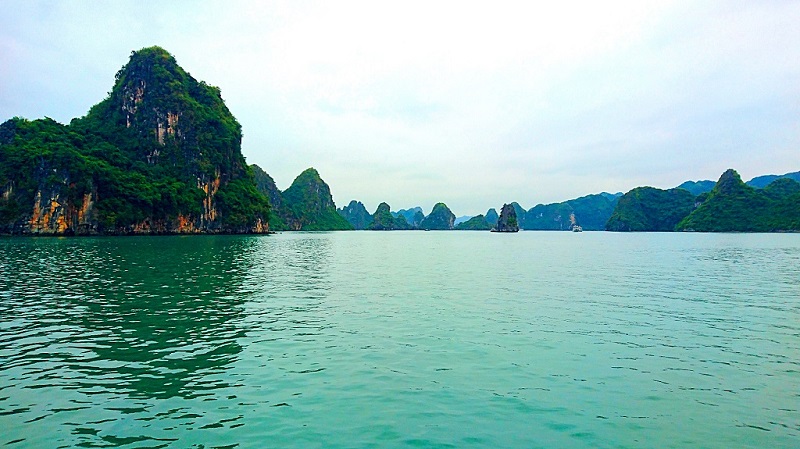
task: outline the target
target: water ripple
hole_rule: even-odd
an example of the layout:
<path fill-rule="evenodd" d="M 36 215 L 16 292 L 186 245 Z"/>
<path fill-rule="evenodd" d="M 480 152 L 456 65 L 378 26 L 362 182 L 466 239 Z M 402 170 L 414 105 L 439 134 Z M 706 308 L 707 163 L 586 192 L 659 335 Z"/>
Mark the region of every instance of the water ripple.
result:
<path fill-rule="evenodd" d="M 560 233 L 524 233 L 501 240 L 488 233 L 289 233 L 265 237 L 203 237 L 48 239 L 0 239 L 0 428 L 5 429 L 0 444 L 12 447 L 401 447 L 797 447 L 800 443 L 800 299 L 800 243 L 795 235 L 747 235 Z"/>

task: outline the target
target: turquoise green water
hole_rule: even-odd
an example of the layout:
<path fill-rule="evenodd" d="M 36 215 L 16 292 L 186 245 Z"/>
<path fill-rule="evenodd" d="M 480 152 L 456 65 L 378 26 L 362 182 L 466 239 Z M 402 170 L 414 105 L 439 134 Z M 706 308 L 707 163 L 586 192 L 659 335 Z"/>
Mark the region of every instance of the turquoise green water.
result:
<path fill-rule="evenodd" d="M 479 232 L 342 232 L 338 233 L 290 233 L 257 237 L 159 237 L 155 238 L 0 239 L 0 444 L 12 447 L 144 447 L 335 448 L 339 447 L 574 448 L 800 448 L 800 235 L 692 234 L 640 234 L 528 232 L 508 235 Z"/>

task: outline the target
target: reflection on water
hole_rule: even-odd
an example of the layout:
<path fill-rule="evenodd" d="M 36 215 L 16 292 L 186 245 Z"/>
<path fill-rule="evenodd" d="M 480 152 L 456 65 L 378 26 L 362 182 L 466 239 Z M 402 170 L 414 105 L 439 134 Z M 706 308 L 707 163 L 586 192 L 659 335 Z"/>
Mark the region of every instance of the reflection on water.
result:
<path fill-rule="evenodd" d="M 15 411 L 20 422 L 32 424 L 24 434 L 35 435 L 34 426 L 42 426 L 54 414 L 92 409 L 98 421 L 113 421 L 135 412 L 145 412 L 155 399 L 211 397 L 232 384 L 222 375 L 243 349 L 238 341 L 246 331 L 239 326 L 246 296 L 243 292 L 245 276 L 251 271 L 257 239 L 216 237 L 156 238 L 2 240 L 3 261 L 0 270 L 0 316 L 2 323 L 0 346 L 3 362 L 0 383 L 3 387 L 2 409 Z M 80 442 L 96 433 L 85 422 L 73 430 Z M 191 416 L 177 409 L 165 414 Z"/>
<path fill-rule="evenodd" d="M 486 233 L 291 233 L 253 237 L 244 236 L 87 239 L 0 239 L 0 443 L 15 447 L 304 447 L 578 447 L 582 448 L 695 447 L 800 448 L 800 242 L 795 235 L 624 234 L 523 232 L 509 237 Z"/>

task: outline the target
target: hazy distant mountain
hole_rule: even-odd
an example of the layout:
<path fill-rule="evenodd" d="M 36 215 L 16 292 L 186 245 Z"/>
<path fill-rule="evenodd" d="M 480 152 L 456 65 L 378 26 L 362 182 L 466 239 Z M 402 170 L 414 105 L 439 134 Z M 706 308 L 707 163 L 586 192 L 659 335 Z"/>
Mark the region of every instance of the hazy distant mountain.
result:
<path fill-rule="evenodd" d="M 491 230 L 493 226 L 487 222 L 484 215 L 480 215 L 473 217 L 466 221 L 462 222 L 455 226 L 455 230 Z"/>
<path fill-rule="evenodd" d="M 490 208 L 485 215 L 485 218 L 488 223 L 493 226 L 497 224 L 499 217 L 498 213 L 497 212 L 494 208 Z"/>
<path fill-rule="evenodd" d="M 414 216 L 416 212 L 422 212 L 424 216 L 423 209 L 418 206 L 411 208 L 405 209 L 401 209 L 395 212 L 391 212 L 392 216 L 396 217 L 402 215 L 410 223 Z"/>
<path fill-rule="evenodd" d="M 536 206 L 527 211 L 523 223 L 523 228 L 527 230 L 571 230 L 573 224 L 581 226 L 585 230 L 604 230 L 607 222 L 613 211 L 620 197 L 616 194 L 601 193 L 586 196 L 562 202 Z"/>
<path fill-rule="evenodd" d="M 418 228 L 425 216 L 421 207 L 417 206 L 412 208 L 406 209 L 402 209 L 396 212 L 391 212 L 392 217 L 397 217 L 402 216 L 406 221 L 412 228 Z"/>
<path fill-rule="evenodd" d="M 519 203 L 515 202 L 511 202 L 510 204 L 513 208 L 515 212 L 518 226 L 522 229 L 524 229 L 526 218 L 526 211 Z M 501 214 L 502 216 L 502 209 Z"/>
<path fill-rule="evenodd" d="M 687 190 L 691 193 L 696 196 L 711 191 L 716 183 L 710 180 L 701 180 L 699 181 L 687 181 L 676 187 L 677 188 L 681 188 Z"/>
<path fill-rule="evenodd" d="M 348 205 L 336 211 L 343 217 L 357 230 L 362 230 L 367 228 L 373 221 L 372 215 L 367 211 L 364 205 L 360 201 L 352 200 Z"/>
<path fill-rule="evenodd" d="M 454 226 L 457 226 L 462 223 L 467 221 L 473 217 L 471 216 L 464 215 L 456 218 L 454 224 Z"/>
<path fill-rule="evenodd" d="M 782 178 L 789 178 L 794 180 L 800 182 L 800 172 L 793 172 L 782 175 L 765 175 L 756 177 L 747 182 L 746 184 L 752 187 L 759 188 L 764 188 L 771 183 L 776 180 Z"/>

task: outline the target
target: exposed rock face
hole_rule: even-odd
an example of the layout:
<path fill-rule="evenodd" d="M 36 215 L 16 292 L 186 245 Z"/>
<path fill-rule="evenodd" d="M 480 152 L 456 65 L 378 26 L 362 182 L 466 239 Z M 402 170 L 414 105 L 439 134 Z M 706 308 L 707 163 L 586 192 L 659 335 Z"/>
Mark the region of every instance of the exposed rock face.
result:
<path fill-rule="evenodd" d="M 434 230 L 452 230 L 454 227 L 455 216 L 449 208 L 443 203 L 437 203 L 433 208 L 431 212 L 420 224 L 420 228 Z"/>
<path fill-rule="evenodd" d="M 380 203 L 372 217 L 373 220 L 371 225 L 366 229 L 373 230 L 405 230 L 410 229 L 410 226 L 403 216 L 394 217 L 390 211 L 390 207 L 386 202 Z"/>
<path fill-rule="evenodd" d="M 512 204 L 503 204 L 497 224 L 493 231 L 498 232 L 518 232 L 519 228 L 516 210 Z"/>
<path fill-rule="evenodd" d="M 253 163 L 251 166 L 256 184 L 256 188 L 267 197 L 273 209 L 279 209 L 283 207 L 283 202 L 280 190 L 277 187 L 273 178 L 257 165 Z"/>
<path fill-rule="evenodd" d="M 287 217 L 288 212 L 285 207 L 281 191 L 277 187 L 274 179 L 256 164 L 252 164 L 251 166 L 256 184 L 256 189 L 265 196 L 266 196 L 270 204 L 269 225 L 272 230 L 278 231 L 287 229 L 286 223 L 284 222 L 284 218 Z"/>
<path fill-rule="evenodd" d="M 352 200 L 348 205 L 336 211 L 343 217 L 357 230 L 362 230 L 368 228 L 372 223 L 373 219 L 371 213 L 370 215 L 361 201 Z"/>
<path fill-rule="evenodd" d="M 96 234 L 95 217 L 95 204 L 96 192 L 85 193 L 79 201 L 71 201 L 62 195 L 62 187 L 69 184 L 69 179 L 65 174 L 63 178 L 56 181 L 51 185 L 45 182 L 41 182 L 35 194 L 33 208 L 28 221 L 10 232 L 11 233 L 46 235 Z M 9 184 L 3 196 L 5 202 L 13 196 L 13 185 Z"/>
<path fill-rule="evenodd" d="M 87 115 L 65 126 L 48 119 L 32 121 L 15 118 L 0 125 L 0 185 L 6 185 L 0 203 L 0 233 L 60 235 L 154 233 L 235 233 L 268 232 L 268 201 L 256 190 L 252 174 L 240 152 L 241 127 L 225 105 L 218 89 L 197 81 L 182 69 L 171 55 L 159 47 L 150 47 L 132 53 L 130 60 L 116 75 L 116 81 L 109 96 L 91 109 Z"/>

